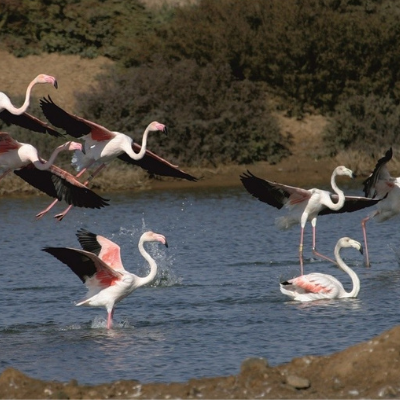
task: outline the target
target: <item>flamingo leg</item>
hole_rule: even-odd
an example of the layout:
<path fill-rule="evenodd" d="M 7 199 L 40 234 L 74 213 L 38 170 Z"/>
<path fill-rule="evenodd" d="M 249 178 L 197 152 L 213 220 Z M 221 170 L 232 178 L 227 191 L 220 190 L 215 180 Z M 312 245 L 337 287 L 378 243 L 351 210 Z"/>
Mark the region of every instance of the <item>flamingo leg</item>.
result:
<path fill-rule="evenodd" d="M 36 215 L 36 219 L 39 219 L 43 217 L 50 209 L 54 207 L 55 203 L 56 205 L 58 201 L 58 199 L 55 200 L 45 209 L 40 212 Z"/>
<path fill-rule="evenodd" d="M 300 269 L 300 275 L 303 275 L 304 273 L 304 269 L 303 252 L 303 242 L 304 232 L 304 228 L 302 225 L 301 228 L 300 240 L 299 251 Z"/>
<path fill-rule="evenodd" d="M 112 309 L 112 310 L 108 312 L 107 323 L 107 329 L 111 329 L 113 324 L 113 319 L 114 309 Z"/>
<path fill-rule="evenodd" d="M 314 218 L 311 222 L 312 224 L 313 236 L 313 240 L 312 251 L 314 255 L 318 257 L 326 260 L 334 264 L 338 264 L 334 260 L 326 256 L 321 254 L 322 253 L 317 252 L 316 247 L 316 220 L 314 223 Z"/>
<path fill-rule="evenodd" d="M 85 186 L 87 186 L 90 181 L 107 165 L 103 163 L 103 164 L 100 165 L 94 172 L 83 184 Z M 58 214 L 54 216 L 58 221 L 61 221 L 70 210 L 73 206 L 71 205 L 69 205 L 63 212 Z M 84 173 L 86 169 L 84 168 L 80 173 L 75 176 L 76 178 L 82 175 Z"/>
<path fill-rule="evenodd" d="M 368 251 L 367 238 L 366 227 L 366 223 L 370 218 L 370 216 L 368 216 L 362 220 L 361 223 L 362 228 L 363 232 L 364 241 L 365 259 L 365 263 L 366 267 L 370 267 L 369 255 Z"/>

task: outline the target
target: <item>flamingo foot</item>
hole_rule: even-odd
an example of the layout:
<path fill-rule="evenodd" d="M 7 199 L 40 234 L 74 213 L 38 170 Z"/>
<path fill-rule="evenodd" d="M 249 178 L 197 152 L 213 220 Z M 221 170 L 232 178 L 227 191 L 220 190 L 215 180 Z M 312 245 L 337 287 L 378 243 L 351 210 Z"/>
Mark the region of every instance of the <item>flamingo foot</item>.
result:
<path fill-rule="evenodd" d="M 63 217 L 64 218 L 66 214 L 66 212 L 62 212 L 64 213 L 60 213 L 54 216 L 54 218 L 58 220 L 59 222 L 62 221 Z"/>
<path fill-rule="evenodd" d="M 49 210 L 44 210 L 40 212 L 34 217 L 38 220 L 41 219 L 47 212 Z"/>

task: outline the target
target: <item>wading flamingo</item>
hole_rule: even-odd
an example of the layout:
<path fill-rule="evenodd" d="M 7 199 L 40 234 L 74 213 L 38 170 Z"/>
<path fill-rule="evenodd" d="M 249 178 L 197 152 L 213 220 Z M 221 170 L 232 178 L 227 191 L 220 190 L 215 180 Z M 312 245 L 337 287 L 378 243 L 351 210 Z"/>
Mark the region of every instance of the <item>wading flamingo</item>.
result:
<path fill-rule="evenodd" d="M 368 268 L 370 265 L 369 255 L 367 241 L 366 224 L 369 219 L 373 218 L 378 222 L 383 222 L 399 214 L 400 212 L 400 177 L 396 178 L 392 178 L 386 167 L 387 162 L 391 160 L 393 155 L 392 148 L 390 148 L 381 159 L 379 159 L 372 174 L 363 182 L 364 186 L 364 193 L 366 197 L 381 199 L 377 205 L 377 209 L 363 219 L 361 223 L 363 232 L 365 252 L 365 264 Z"/>
<path fill-rule="evenodd" d="M 316 224 L 318 215 L 334 213 L 352 212 L 376 204 L 379 200 L 368 199 L 363 197 L 347 196 L 338 187 L 335 180 L 338 175 L 353 177 L 352 171 L 344 166 L 337 166 L 333 172 L 331 178 L 331 185 L 336 195 L 327 191 L 313 188 L 308 190 L 262 179 L 255 176 L 248 171 L 240 176 L 242 183 L 248 192 L 261 201 L 279 209 L 285 206 L 290 210 L 285 216 L 276 219 L 276 226 L 281 229 L 287 229 L 299 223 L 301 227 L 299 251 L 300 265 L 300 272 L 302 276 L 304 272 L 303 251 L 303 241 L 305 225 L 307 221 L 311 221 L 313 236 L 312 250 L 315 255 L 334 263 L 331 259 L 317 252 L 316 247 Z"/>
<path fill-rule="evenodd" d="M 107 324 L 107 329 L 111 329 L 113 315 L 116 304 L 139 287 L 151 282 L 155 278 L 157 271 L 157 265 L 155 261 L 144 248 L 144 242 L 158 241 L 168 247 L 166 239 L 163 235 L 149 231 L 142 234 L 139 241 L 138 247 L 141 254 L 149 264 L 150 268 L 150 273 L 145 277 L 140 277 L 125 270 L 122 264 L 120 253 L 120 248 L 117 244 L 106 238 L 83 229 L 79 229 L 77 235 L 78 239 L 83 249 L 68 248 L 66 247 L 46 247 L 42 250 L 52 255 L 65 264 L 75 273 L 88 288 L 88 292 L 85 299 L 75 304 L 78 306 L 84 306 L 105 307 L 108 313 Z"/>
<path fill-rule="evenodd" d="M 27 88 L 26 93 L 25 100 L 22 106 L 18 108 L 13 105 L 9 97 L 4 92 L 0 92 L 0 119 L 7 123 L 8 125 L 13 124 L 38 132 L 47 133 L 53 136 L 58 137 L 62 135 L 40 120 L 30 115 L 25 113 L 30 103 L 31 90 L 35 84 L 43 83 L 50 83 L 57 89 L 58 87 L 57 80 L 52 76 L 41 74 L 31 81 Z"/>
<path fill-rule="evenodd" d="M 31 185 L 50 196 L 76 206 L 90 208 L 100 208 L 108 205 L 107 201 L 90 190 L 76 179 L 73 175 L 52 164 L 60 151 L 71 150 L 75 150 L 79 143 L 69 142 L 59 146 L 54 150 L 48 162 L 39 157 L 37 149 L 33 146 L 29 144 L 21 143 L 11 137 L 8 133 L 0 132 L 0 174 L 0 180 L 12 171 L 18 176 Z"/>
<path fill-rule="evenodd" d="M 344 271 L 350 275 L 352 281 L 353 287 L 350 292 L 346 292 L 341 282 L 334 277 L 330 275 L 319 273 L 312 273 L 300 276 L 281 283 L 280 288 L 281 292 L 294 300 L 304 302 L 324 299 L 347 298 L 352 298 L 357 297 L 360 289 L 360 281 L 356 273 L 348 266 L 344 262 L 340 255 L 340 249 L 348 247 L 353 247 L 363 253 L 362 245 L 358 242 L 348 237 L 342 237 L 337 243 L 334 250 L 337 265 Z"/>

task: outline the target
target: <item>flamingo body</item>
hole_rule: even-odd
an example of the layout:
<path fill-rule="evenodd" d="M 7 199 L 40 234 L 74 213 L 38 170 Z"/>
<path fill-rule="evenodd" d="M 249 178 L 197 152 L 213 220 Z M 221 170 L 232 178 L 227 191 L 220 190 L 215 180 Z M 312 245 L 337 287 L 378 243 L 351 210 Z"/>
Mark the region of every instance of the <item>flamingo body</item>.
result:
<path fill-rule="evenodd" d="M 140 277 L 125 270 L 122 263 L 120 253 L 120 247 L 116 244 L 103 236 L 97 235 L 81 228 L 77 234 L 78 239 L 83 249 L 51 247 L 46 247 L 43 250 L 51 254 L 69 267 L 85 284 L 88 289 L 86 297 L 82 300 L 76 303 L 77 306 L 82 306 L 105 307 L 108 313 L 107 324 L 107 328 L 110 329 L 112 325 L 112 321 L 115 305 L 139 287 L 151 282 L 155 278 L 157 271 L 157 265 L 154 260 L 145 250 L 143 244 L 149 241 L 158 241 L 168 247 L 167 241 L 164 236 L 150 231 L 146 232 L 141 236 L 138 246 L 140 252 L 150 265 L 150 273 L 145 277 Z"/>
<path fill-rule="evenodd" d="M 300 276 L 281 283 L 280 288 L 281 292 L 296 301 L 300 301 L 304 302 L 325 299 L 333 299 L 340 298 L 357 297 L 360 289 L 360 280 L 354 271 L 346 265 L 340 255 L 340 250 L 345 247 L 352 247 L 357 249 L 362 253 L 363 249 L 360 243 L 347 237 L 339 239 L 334 250 L 337 265 L 344 271 L 348 273 L 352 279 L 353 287 L 351 291 L 347 292 L 340 281 L 334 276 L 320 273 L 312 273 Z"/>
<path fill-rule="evenodd" d="M 316 225 L 318 216 L 327 214 L 336 213 L 351 212 L 377 204 L 379 200 L 353 196 L 345 196 L 342 190 L 338 188 L 335 179 L 338 175 L 353 177 L 352 171 L 343 166 L 338 166 L 333 172 L 331 178 L 331 185 L 335 193 L 316 188 L 310 189 L 304 189 L 262 179 L 255 176 L 249 171 L 240 176 L 242 183 L 248 192 L 261 201 L 279 209 L 284 207 L 288 209 L 288 213 L 284 216 L 280 217 L 276 219 L 276 224 L 279 229 L 287 229 L 300 223 L 300 243 L 299 250 L 301 275 L 303 272 L 303 239 L 305 226 L 307 221 L 311 222 L 313 233 L 313 253 L 318 256 L 334 263 L 334 261 L 316 251 Z"/>

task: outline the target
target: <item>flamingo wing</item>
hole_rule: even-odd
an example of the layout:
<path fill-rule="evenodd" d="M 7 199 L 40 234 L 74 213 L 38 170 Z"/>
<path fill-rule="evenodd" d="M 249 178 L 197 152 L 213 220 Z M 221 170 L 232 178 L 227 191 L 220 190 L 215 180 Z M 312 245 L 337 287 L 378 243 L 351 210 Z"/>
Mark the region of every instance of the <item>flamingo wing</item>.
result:
<path fill-rule="evenodd" d="M 20 115 L 15 115 L 11 113 L 7 110 L 3 110 L 0 114 L 0 119 L 4 121 L 8 125 L 16 125 L 30 130 L 36 132 L 42 133 L 46 133 L 54 137 L 60 137 L 65 136 L 52 128 L 46 123 L 31 115 L 27 113 L 24 113 Z"/>
<path fill-rule="evenodd" d="M 391 160 L 393 155 L 392 148 L 386 151 L 385 156 L 379 159 L 372 174 L 363 182 L 364 188 L 364 193 L 366 197 L 370 197 L 372 198 L 376 197 L 377 193 L 376 186 L 377 181 L 382 180 L 389 180 L 391 177 L 386 167 L 387 162 Z"/>
<path fill-rule="evenodd" d="M 45 116 L 54 126 L 64 129 L 68 135 L 78 138 L 90 134 L 93 140 L 101 141 L 105 140 L 109 140 L 115 137 L 115 134 L 104 127 L 93 122 L 67 112 L 53 102 L 50 96 L 47 98 L 42 98 L 40 101 L 40 105 Z"/>
<path fill-rule="evenodd" d="M 113 284 L 113 282 L 122 278 L 123 274 L 111 268 L 96 255 L 95 254 L 84 250 L 65 247 L 44 247 L 42 250 L 52 255 L 60 261 L 68 266 L 80 279 L 84 284 L 87 279 L 93 277 L 95 274 L 100 286 L 107 287 Z"/>
<path fill-rule="evenodd" d="M 63 200 L 70 204 L 78 207 L 93 208 L 101 208 L 108 205 L 107 200 L 101 197 L 76 180 L 72 175 L 58 167 L 52 165 L 49 170 L 39 170 L 32 164 L 30 164 L 25 167 L 14 171 L 15 174 L 32 186 L 45 193 L 51 197 L 56 198 L 60 201 Z"/>
<path fill-rule="evenodd" d="M 285 290 L 290 291 L 299 295 L 306 294 L 311 294 L 320 295 L 324 297 L 335 298 L 338 294 L 342 285 L 338 280 L 330 275 L 319 273 L 312 273 L 310 274 L 300 276 L 281 283 Z"/>
<path fill-rule="evenodd" d="M 259 200 L 279 209 L 289 202 L 290 205 L 297 204 L 309 199 L 311 195 L 310 191 L 304 189 L 278 183 L 259 178 L 254 175 L 248 170 L 247 173 L 243 173 L 240 177 L 242 184 L 250 194 Z"/>
<path fill-rule="evenodd" d="M 95 234 L 84 229 L 79 229 L 77 235 L 78 239 L 81 245 L 84 250 L 89 251 L 95 254 L 104 262 L 111 268 L 119 270 L 124 270 L 121 259 L 120 251 L 120 247 L 115 243 L 108 239 L 102 236 Z"/>
<path fill-rule="evenodd" d="M 5 153 L 11 150 L 16 150 L 20 148 L 21 144 L 16 140 L 11 137 L 8 133 L 4 132 L 0 132 L 0 154 Z"/>
<path fill-rule="evenodd" d="M 135 160 L 125 153 L 117 157 L 127 163 L 138 166 L 152 174 L 171 177 L 178 178 L 196 182 L 198 179 L 180 169 L 166 160 L 160 157 L 154 153 L 148 150 L 147 149 L 143 158 L 139 160 Z M 133 142 L 132 147 L 135 152 L 139 152 L 141 148 L 139 144 Z"/>
<path fill-rule="evenodd" d="M 322 210 L 317 214 L 321 215 L 332 214 L 337 213 L 352 212 L 360 210 L 377 204 L 382 199 L 372 199 L 364 197 L 350 196 L 345 196 L 345 200 L 344 204 L 342 208 L 338 210 L 333 210 L 327 207 L 322 208 Z M 330 195 L 332 202 L 338 202 L 338 197 L 335 193 Z"/>

